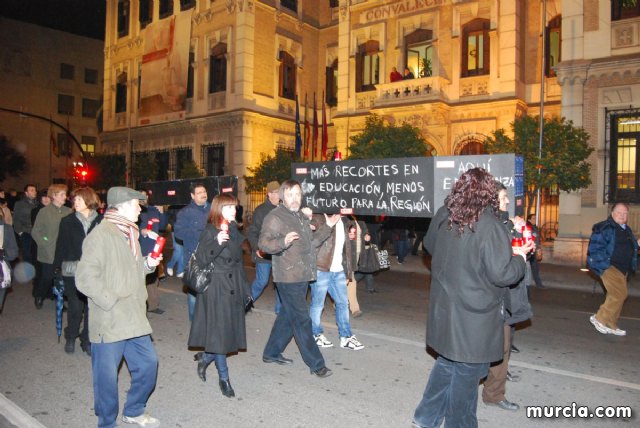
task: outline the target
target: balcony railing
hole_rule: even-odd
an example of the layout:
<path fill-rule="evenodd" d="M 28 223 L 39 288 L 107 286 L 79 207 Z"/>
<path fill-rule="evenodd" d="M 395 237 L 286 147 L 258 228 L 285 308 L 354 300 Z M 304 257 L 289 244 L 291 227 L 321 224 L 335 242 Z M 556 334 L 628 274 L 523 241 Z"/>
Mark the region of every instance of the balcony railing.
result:
<path fill-rule="evenodd" d="M 226 106 L 226 92 L 222 91 L 220 92 L 210 93 L 208 97 L 208 111 L 215 110 L 224 109 Z"/>
<path fill-rule="evenodd" d="M 446 88 L 450 83 L 446 78 L 436 76 L 405 80 L 389 83 L 385 83 L 376 85 L 376 94 L 375 105 L 385 105 L 397 103 L 412 102 L 423 102 L 431 100 L 442 99 L 446 98 Z"/>

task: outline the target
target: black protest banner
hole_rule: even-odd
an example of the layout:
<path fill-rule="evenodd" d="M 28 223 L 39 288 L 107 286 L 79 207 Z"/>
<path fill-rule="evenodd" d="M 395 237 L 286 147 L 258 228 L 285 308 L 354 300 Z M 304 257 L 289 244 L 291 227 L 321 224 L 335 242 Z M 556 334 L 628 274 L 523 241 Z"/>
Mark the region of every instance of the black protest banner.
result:
<path fill-rule="evenodd" d="M 292 178 L 302 183 L 303 203 L 317 213 L 335 213 L 363 215 L 380 215 L 404 217 L 432 217 L 444 201 L 456 179 L 467 170 L 476 166 L 485 168 L 506 186 L 511 200 L 522 204 L 523 187 L 523 176 L 515 173 L 518 156 L 511 155 L 490 155 L 380 159 L 302 163 L 292 164 Z M 516 203 L 509 208 L 512 215 Z M 519 182 L 520 190 L 516 189 Z"/>

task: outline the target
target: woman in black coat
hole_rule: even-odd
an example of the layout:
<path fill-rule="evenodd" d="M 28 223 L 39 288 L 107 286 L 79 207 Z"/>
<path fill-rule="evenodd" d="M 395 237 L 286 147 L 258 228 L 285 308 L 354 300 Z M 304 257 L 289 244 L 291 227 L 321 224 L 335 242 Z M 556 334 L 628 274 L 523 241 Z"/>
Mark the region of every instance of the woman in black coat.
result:
<path fill-rule="evenodd" d="M 75 278 L 75 268 L 82 255 L 82 245 L 85 238 L 103 218 L 96 211 L 99 206 L 100 201 L 95 191 L 87 186 L 73 191 L 73 201 L 74 213 L 63 218 L 60 223 L 58 239 L 56 243 L 56 248 L 54 262 L 54 271 L 63 278 L 65 289 L 64 293 L 68 300 L 67 317 L 67 326 L 64 333 L 66 341 L 65 346 L 65 352 L 70 354 L 74 352 L 76 338 L 80 336 L 81 349 L 90 356 L 91 352 L 88 330 L 88 309 L 87 298 L 76 289 Z M 80 333 L 80 326 L 84 319 L 83 329 Z"/>
<path fill-rule="evenodd" d="M 226 355 L 246 349 L 245 304 L 250 295 L 250 288 L 243 265 L 242 243 L 246 238 L 238 231 L 235 221 L 237 199 L 231 195 L 221 194 L 213 199 L 207 225 L 200 238 L 196 253 L 196 257 L 199 267 L 213 264 L 214 268 L 209 285 L 203 293 L 197 295 L 194 315 L 188 343 L 189 347 L 204 348 L 204 352 L 197 353 L 194 360 L 198 361 L 197 373 L 202 380 L 206 382 L 206 370 L 211 362 L 215 362 L 219 377 L 219 386 L 224 396 L 233 397 L 235 393 L 230 383 Z"/>
<path fill-rule="evenodd" d="M 524 276 L 526 254 L 533 248 L 533 244 L 512 249 L 508 232 L 497 216 L 498 206 L 497 183 L 492 175 L 480 168 L 474 168 L 461 175 L 432 221 L 424 241 L 427 250 L 432 255 L 431 282 L 426 345 L 438 354 L 422 399 L 415 412 L 413 424 L 417 427 L 438 427 L 446 418 L 446 426 L 477 427 L 476 407 L 479 381 L 488 374 L 489 363 L 502 359 L 504 312 L 503 306 L 504 288 L 519 281 Z"/>

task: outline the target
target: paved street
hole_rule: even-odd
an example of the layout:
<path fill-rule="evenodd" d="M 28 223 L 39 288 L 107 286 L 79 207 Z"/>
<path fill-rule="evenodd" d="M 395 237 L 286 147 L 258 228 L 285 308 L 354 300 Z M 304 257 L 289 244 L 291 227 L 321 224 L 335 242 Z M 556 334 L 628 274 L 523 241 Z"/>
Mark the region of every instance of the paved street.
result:
<path fill-rule="evenodd" d="M 161 307 L 167 311 L 163 315 L 149 314 L 160 362 L 157 387 L 148 404 L 148 411 L 161 420 L 163 427 L 409 427 L 414 409 L 421 397 L 433 360 L 424 350 L 424 342 L 429 274 L 422 258 L 409 256 L 406 262 L 376 276 L 377 294 L 368 294 L 360 287 L 359 298 L 364 315 L 351 321 L 354 332 L 367 348 L 357 352 L 334 348 L 322 350 L 328 365 L 335 372 L 331 378 L 320 379 L 310 375 L 293 343 L 284 354 L 294 360 L 294 365 L 285 367 L 262 363 L 261 354 L 273 322 L 273 291 L 269 288 L 247 317 L 248 351 L 229 358 L 230 378 L 236 392 L 234 400 L 223 397 L 218 389 L 215 366 L 208 368 L 209 382 L 203 383 L 196 377 L 193 353 L 186 346 L 189 330 L 185 296 L 177 279 L 162 282 Z M 520 382 L 507 384 L 507 398 L 523 406 L 519 412 L 508 412 L 478 403 L 480 427 L 569 427 L 638 426 L 640 405 L 640 371 L 637 364 L 640 347 L 640 281 L 634 278 L 620 325 L 629 332 L 627 337 L 604 336 L 595 331 L 588 319 L 604 298 L 598 286 L 593 294 L 593 280 L 576 269 L 542 264 L 542 276 L 548 288 L 530 290 L 535 316 L 530 326 L 517 332 L 514 340 L 522 353 L 512 355 L 511 372 L 522 377 Z M 94 427 L 97 421 L 93 413 L 90 359 L 78 349 L 72 356 L 64 353 L 64 339 L 58 344 L 54 322 L 54 303 L 48 300 L 41 311 L 34 309 L 30 285 L 16 284 L 7 298 L 0 325 L 0 427 Z M 524 407 L 528 405 L 566 406 L 573 404 L 590 407 L 627 405 L 633 407 L 634 417 L 630 420 L 593 418 L 577 421 L 561 417 L 541 420 L 527 419 Z M 335 343 L 339 343 L 333 310 L 328 303 L 323 319 L 327 337 Z M 130 379 L 125 365 L 120 372 L 121 408 Z"/>

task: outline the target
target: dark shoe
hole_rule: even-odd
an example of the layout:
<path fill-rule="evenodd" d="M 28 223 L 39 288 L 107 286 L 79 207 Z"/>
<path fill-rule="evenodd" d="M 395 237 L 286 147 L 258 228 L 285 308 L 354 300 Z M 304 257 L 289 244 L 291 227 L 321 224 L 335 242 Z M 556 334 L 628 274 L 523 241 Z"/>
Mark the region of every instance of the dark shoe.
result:
<path fill-rule="evenodd" d="M 82 351 L 86 353 L 90 358 L 91 356 L 91 344 L 87 342 L 88 343 L 81 343 L 81 347 Z"/>
<path fill-rule="evenodd" d="M 194 355 L 194 361 L 198 361 L 197 369 L 197 373 L 199 378 L 204 382 L 206 382 L 206 373 L 207 367 L 212 363 L 210 362 L 205 362 L 204 359 L 204 352 L 199 352 Z"/>
<path fill-rule="evenodd" d="M 507 377 L 506 377 L 508 381 L 514 382 L 518 382 L 520 380 L 520 376 L 518 375 L 513 375 L 509 372 L 507 372 Z"/>
<path fill-rule="evenodd" d="M 36 309 L 41 309 L 43 306 L 44 298 L 40 297 L 35 297 L 34 301 Z"/>
<path fill-rule="evenodd" d="M 511 411 L 516 411 L 520 409 L 520 407 L 518 404 L 511 402 L 506 399 L 503 400 L 497 403 L 485 403 L 488 405 L 500 407 L 501 409 Z"/>
<path fill-rule="evenodd" d="M 515 345 L 511 345 L 511 352 L 514 353 L 520 353 L 520 351 Z"/>
<path fill-rule="evenodd" d="M 229 397 L 235 397 L 235 393 L 231 385 L 229 380 L 219 380 L 219 386 L 221 391 L 224 396 Z"/>
<path fill-rule="evenodd" d="M 164 313 L 165 311 L 159 308 L 157 308 L 153 310 L 149 310 L 148 312 L 157 314 L 159 315 Z"/>
<path fill-rule="evenodd" d="M 330 376 L 334 373 L 332 371 L 325 366 L 313 371 L 310 372 L 321 378 L 325 378 Z"/>
<path fill-rule="evenodd" d="M 75 350 L 75 339 L 66 339 L 65 348 L 64 348 L 66 353 L 69 354 L 73 354 Z"/>
<path fill-rule="evenodd" d="M 275 363 L 281 365 L 289 365 L 293 364 L 293 360 L 291 359 L 285 358 L 281 353 L 278 357 L 273 357 L 263 356 L 263 362 L 268 363 Z"/>

